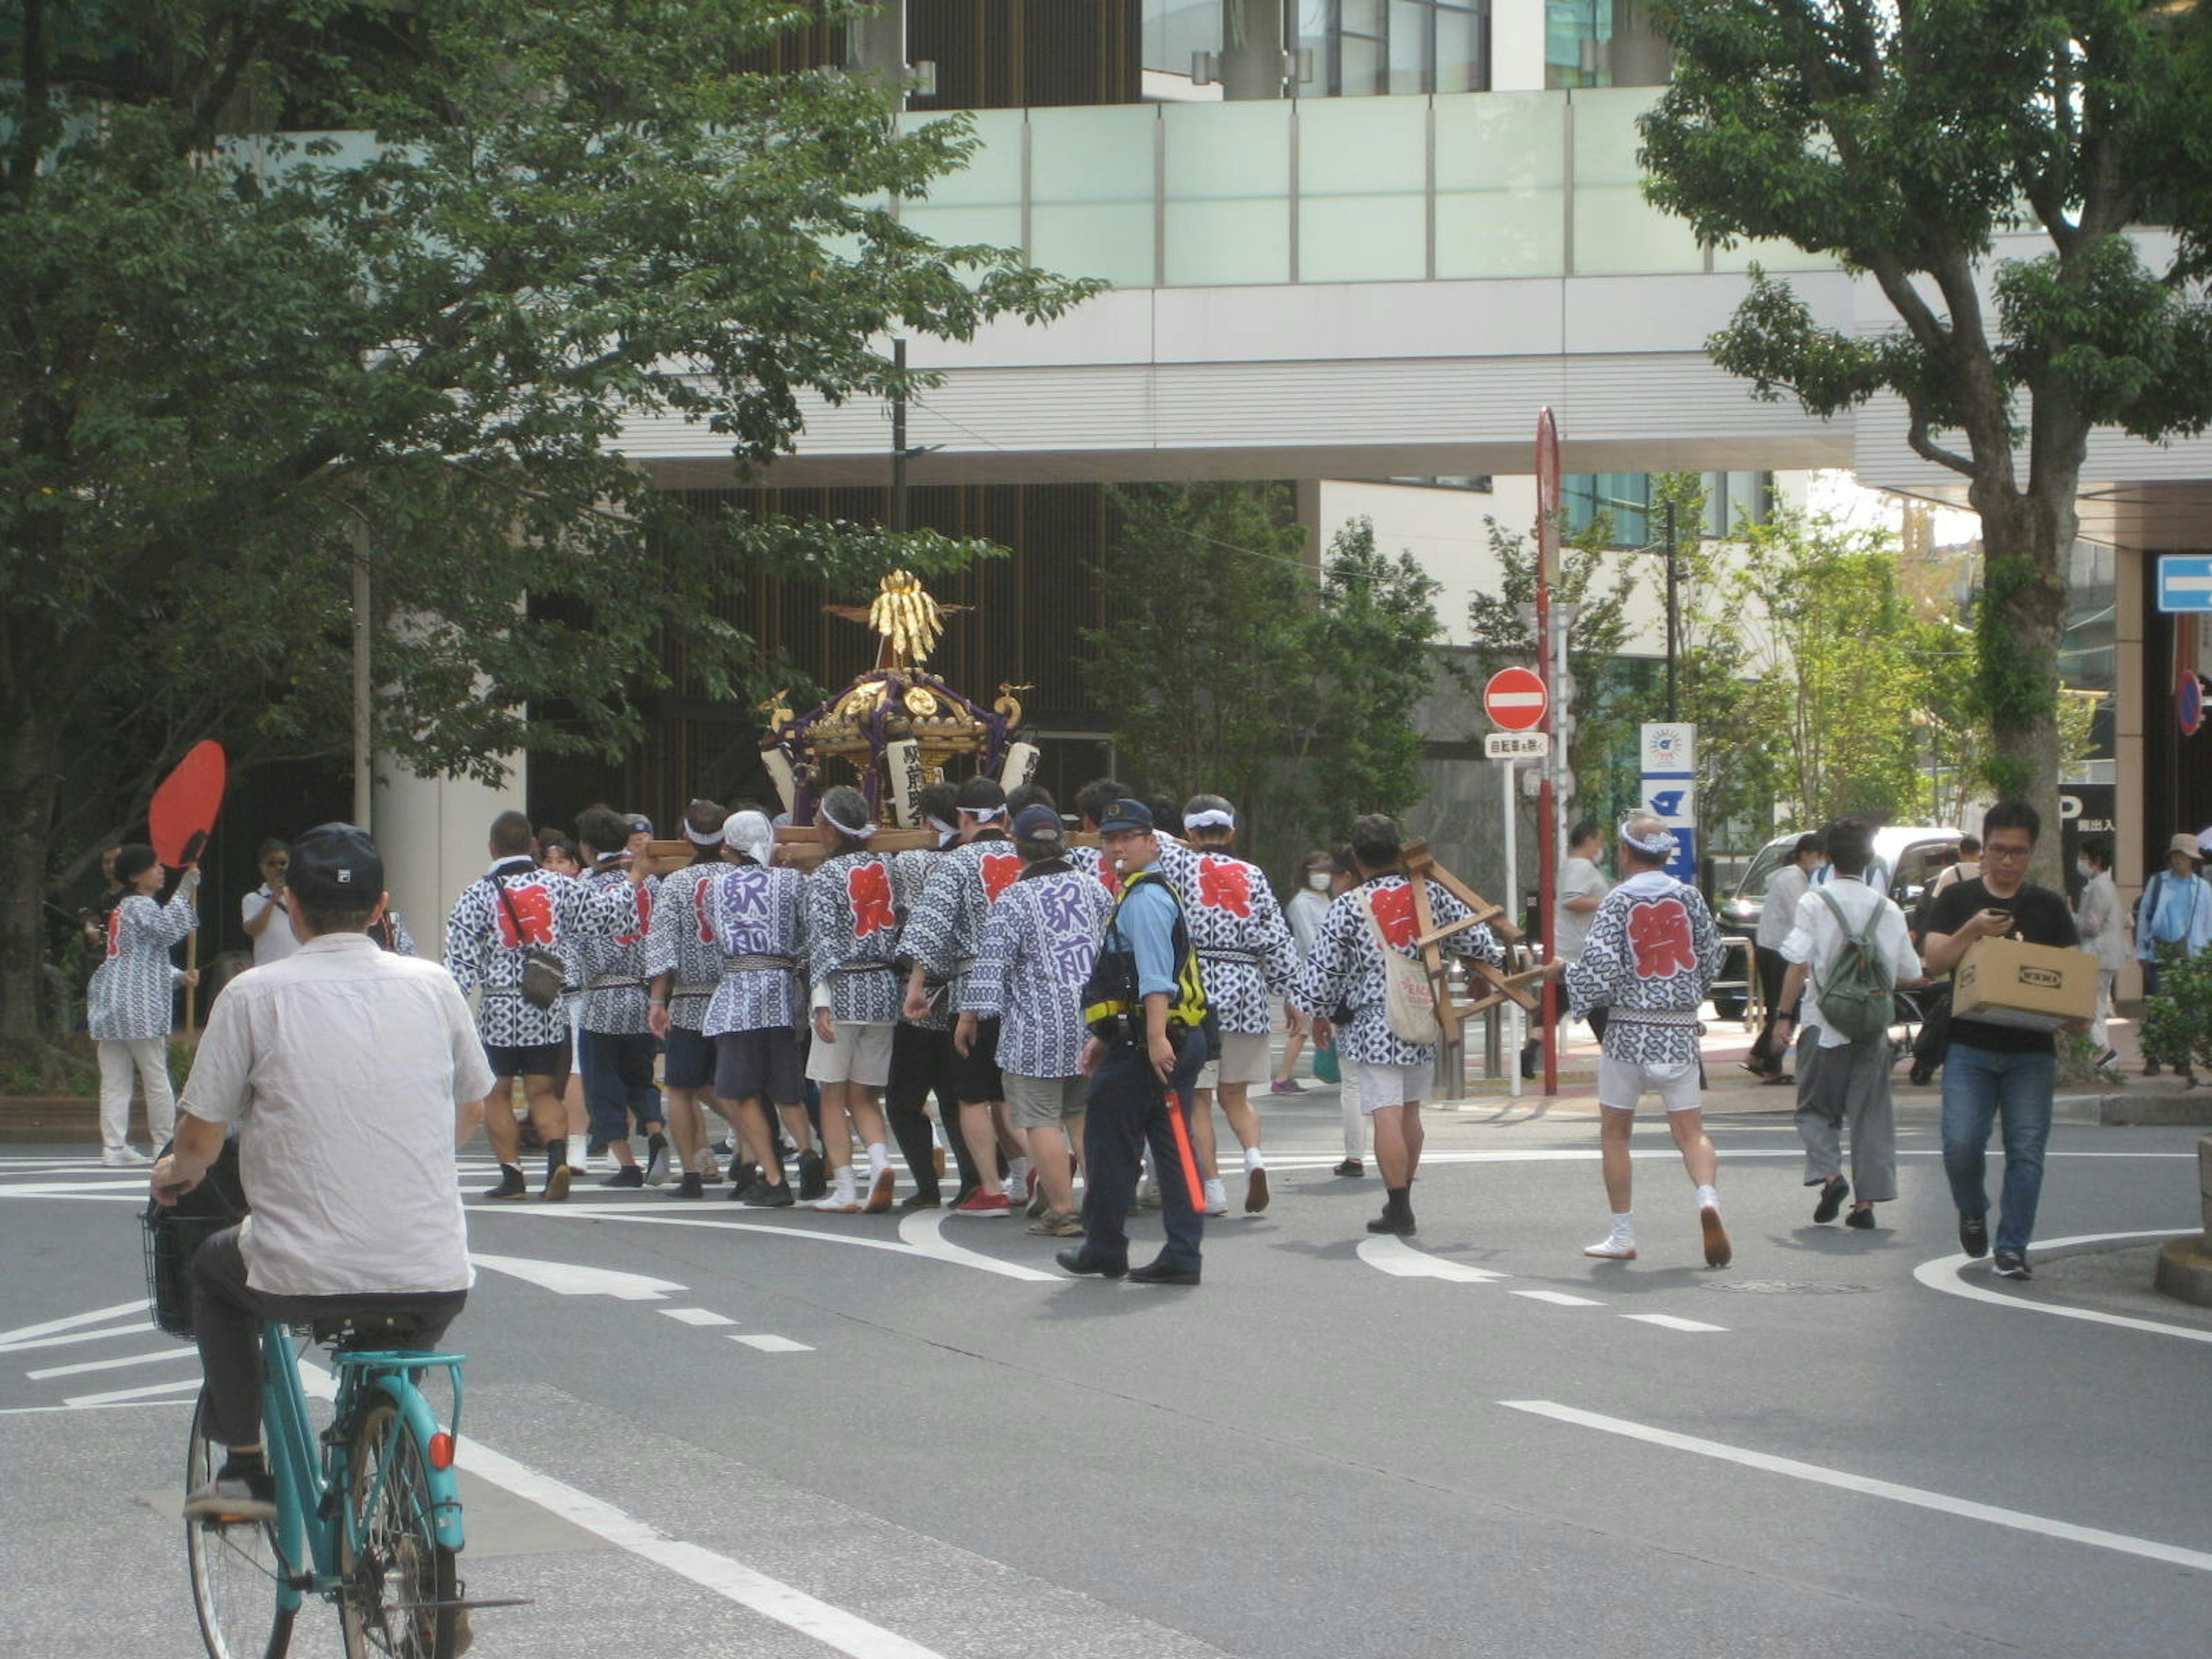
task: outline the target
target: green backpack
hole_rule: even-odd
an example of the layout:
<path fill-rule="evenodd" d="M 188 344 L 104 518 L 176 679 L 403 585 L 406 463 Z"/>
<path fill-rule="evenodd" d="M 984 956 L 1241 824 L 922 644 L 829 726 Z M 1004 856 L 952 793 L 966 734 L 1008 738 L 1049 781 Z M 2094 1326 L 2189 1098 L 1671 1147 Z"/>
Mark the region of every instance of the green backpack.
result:
<path fill-rule="evenodd" d="M 1826 886 L 1815 889 L 1844 931 L 1843 941 L 1816 988 L 1816 999 L 1825 1024 L 1854 1042 L 1887 1033 L 1894 1020 L 1894 976 L 1893 964 L 1875 942 L 1883 908 L 1877 903 L 1861 933 L 1850 933 L 1846 916 L 1831 891 Z"/>

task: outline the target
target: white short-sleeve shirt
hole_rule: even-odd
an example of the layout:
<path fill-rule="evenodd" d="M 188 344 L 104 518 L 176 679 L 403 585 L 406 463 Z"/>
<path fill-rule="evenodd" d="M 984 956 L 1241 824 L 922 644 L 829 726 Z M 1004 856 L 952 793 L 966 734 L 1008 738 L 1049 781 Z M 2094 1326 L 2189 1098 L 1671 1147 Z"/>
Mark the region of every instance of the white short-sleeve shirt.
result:
<path fill-rule="evenodd" d="M 292 927 L 288 902 L 279 901 L 266 884 L 244 896 L 240 901 L 241 920 L 249 926 L 273 906 L 276 910 L 265 928 L 252 938 L 254 967 L 263 967 L 287 958 L 297 951 L 301 943 Z"/>
<path fill-rule="evenodd" d="M 469 1008 L 443 966 L 384 951 L 365 934 L 347 933 L 314 938 L 290 958 L 235 978 L 216 1001 L 179 1106 L 199 1119 L 238 1128 L 242 1178 L 252 1212 L 240 1237 L 249 1285 L 273 1294 L 309 1296 L 445 1292 L 465 1289 L 473 1282 L 453 1158 L 457 1102 L 485 1096 L 494 1083 Z"/>
<path fill-rule="evenodd" d="M 1838 877 L 1805 894 L 1797 903 L 1793 927 L 1780 947 L 1785 961 L 1808 965 L 1802 1026 L 1819 1029 L 1821 1048 L 1842 1047 L 1850 1040 L 1824 1018 L 1818 1002 L 1820 982 L 1845 939 L 1845 931 L 1822 894 L 1831 895 L 1848 919 L 1850 935 L 1863 930 L 1877 906 L 1882 914 L 1875 932 L 1875 945 L 1891 960 L 1895 982 L 1901 984 L 1921 978 L 1923 967 L 1911 944 L 1906 921 L 1898 905 L 1859 878 Z"/>

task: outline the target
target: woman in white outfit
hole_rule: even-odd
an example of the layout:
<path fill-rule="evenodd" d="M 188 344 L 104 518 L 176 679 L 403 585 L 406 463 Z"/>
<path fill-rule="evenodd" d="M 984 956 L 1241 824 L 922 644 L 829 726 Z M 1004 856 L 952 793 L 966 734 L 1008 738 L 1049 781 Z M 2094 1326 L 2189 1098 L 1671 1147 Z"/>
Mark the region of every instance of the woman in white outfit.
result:
<path fill-rule="evenodd" d="M 186 867 L 166 904 L 155 899 L 167 878 L 150 845 L 125 845 L 116 854 L 115 873 L 125 893 L 106 918 L 106 954 L 88 989 L 88 1025 L 97 1047 L 101 1077 L 100 1115 L 104 1164 L 112 1166 L 143 1165 L 150 1160 L 128 1144 L 128 1127 L 134 1075 L 144 1091 L 149 1133 L 156 1149 L 170 1139 L 173 1129 L 174 1096 L 167 1069 L 167 1043 L 173 1023 L 174 990 L 179 984 L 197 984 L 198 973 L 176 970 L 168 953 L 198 926 L 192 900 L 201 877 L 197 864 Z"/>
<path fill-rule="evenodd" d="M 2108 1022 L 2113 1004 L 2117 975 L 2131 957 L 2127 917 L 2119 902 L 2111 871 L 2112 848 L 2110 841 L 2096 836 L 2081 843 L 2076 866 L 2084 881 L 2077 911 L 2077 924 L 2081 946 L 2097 956 L 2099 966 L 2095 1012 L 2089 1034 L 2098 1050 L 2097 1066 L 2100 1067 L 2114 1063 L 2118 1057 L 2108 1041 Z"/>

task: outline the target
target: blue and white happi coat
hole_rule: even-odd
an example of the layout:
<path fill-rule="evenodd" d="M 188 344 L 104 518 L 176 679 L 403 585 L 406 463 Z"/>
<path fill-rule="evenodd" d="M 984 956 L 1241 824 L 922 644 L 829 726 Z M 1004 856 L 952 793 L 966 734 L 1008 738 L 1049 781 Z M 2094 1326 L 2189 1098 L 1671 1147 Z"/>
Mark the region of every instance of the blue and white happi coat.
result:
<path fill-rule="evenodd" d="M 96 1041 L 137 1041 L 167 1037 L 172 1028 L 176 973 L 169 951 L 199 925 L 192 900 L 199 881 L 197 870 L 187 870 L 166 903 L 134 891 L 122 898 L 106 919 L 106 953 L 88 988 L 88 1034 Z"/>
<path fill-rule="evenodd" d="M 1224 1034 L 1267 1035 L 1273 1026 L 1268 992 L 1290 996 L 1297 978 L 1300 962 L 1296 942 L 1262 870 L 1223 851 L 1162 842 L 1158 867 L 1181 900 L 1209 1007 Z"/>
<path fill-rule="evenodd" d="M 650 877 L 633 889 L 622 863 L 599 865 L 579 878 L 582 886 L 597 893 L 619 892 L 631 895 L 631 920 L 620 932 L 584 941 L 577 962 L 583 985 L 580 1024 L 581 1030 L 611 1036 L 650 1034 L 644 945 L 658 894 L 659 878 Z"/>
<path fill-rule="evenodd" d="M 666 975 L 672 976 L 667 1013 L 673 1026 L 699 1032 L 722 975 L 725 958 L 715 940 L 709 913 L 713 882 L 730 866 L 718 859 L 696 863 L 662 877 L 647 929 L 644 961 L 645 975 L 649 982 Z"/>
<path fill-rule="evenodd" d="M 718 878 L 702 885 L 714 945 L 721 963 L 719 981 L 699 1028 L 708 1036 L 797 1026 L 802 1017 L 802 999 L 796 994 L 805 973 L 806 878 L 796 870 L 749 864 L 725 868 Z"/>
<path fill-rule="evenodd" d="M 963 982 L 961 1011 L 1001 1020 L 997 1055 L 1000 1070 L 1022 1078 L 1052 1079 L 1077 1076 L 1088 1034 L 1082 1018 L 1082 993 L 1115 903 L 1091 872 L 1036 866 L 990 908 L 976 963 Z"/>
<path fill-rule="evenodd" d="M 1606 1055 L 1638 1065 L 1690 1065 L 1699 1060 L 1699 1008 L 1724 959 L 1723 946 L 1709 908 L 1699 892 L 1661 871 L 1639 872 L 1612 890 L 1594 914 L 1583 953 L 1565 971 L 1571 1014 L 1580 1018 L 1599 1005 L 1610 1009 L 1601 1046 Z"/>
<path fill-rule="evenodd" d="M 949 985 L 945 1001 L 948 1007 L 963 1007 L 963 981 L 981 951 L 985 922 L 996 900 L 1010 890 L 1021 875 L 1022 861 L 1012 842 L 998 832 L 939 853 L 920 896 L 907 919 L 901 943 L 902 955 L 921 966 L 927 980 Z"/>
<path fill-rule="evenodd" d="M 805 878 L 807 896 L 805 949 L 811 985 L 817 991 L 826 988 L 832 1019 L 842 1024 L 892 1024 L 897 1020 L 904 987 L 894 966 L 900 957 L 900 933 L 890 855 L 862 850 L 828 857 Z"/>
<path fill-rule="evenodd" d="M 539 867 L 526 854 L 495 860 L 485 876 L 463 890 L 453 905 L 446 927 L 445 963 L 464 994 L 480 992 L 477 1016 L 479 1036 L 489 1047 L 534 1048 L 564 1042 L 569 1034 L 566 1001 L 544 1010 L 532 1006 L 520 993 L 529 948 L 544 948 L 562 957 L 573 977 L 584 941 L 620 932 L 633 924 L 635 911 L 625 888 L 588 888 L 573 878 Z M 514 907 L 511 915 L 498 890 L 503 887 Z"/>
<path fill-rule="evenodd" d="M 1419 929 L 1411 884 L 1403 875 L 1390 874 L 1354 888 L 1335 898 L 1316 929 L 1314 951 L 1305 963 L 1291 1000 L 1302 1010 L 1327 1018 L 1342 1005 L 1350 1005 L 1352 1017 L 1337 1029 L 1340 1056 L 1357 1063 L 1404 1067 L 1432 1063 L 1436 1046 L 1409 1044 L 1389 1030 L 1385 1010 L 1387 990 L 1382 962 L 1365 916 L 1371 906 L 1389 948 L 1417 963 Z M 1486 926 L 1476 925 L 1439 941 L 1443 951 L 1499 965 L 1504 953 Z M 1432 921 L 1439 929 L 1470 917 L 1472 911 L 1432 881 L 1425 884 Z"/>
<path fill-rule="evenodd" d="M 917 904 L 939 856 L 950 848 L 904 849 L 892 855 L 896 907 L 902 928 Z M 957 1012 L 950 993 L 936 995 L 927 1017 L 918 1021 L 907 1019 L 902 1012 L 901 1023 L 931 1030 L 950 1030 Z"/>
<path fill-rule="evenodd" d="M 1100 848 L 1088 846 L 1070 846 L 1063 854 L 1066 862 L 1078 872 L 1089 875 L 1109 898 L 1117 897 L 1120 890 L 1120 876 Z"/>

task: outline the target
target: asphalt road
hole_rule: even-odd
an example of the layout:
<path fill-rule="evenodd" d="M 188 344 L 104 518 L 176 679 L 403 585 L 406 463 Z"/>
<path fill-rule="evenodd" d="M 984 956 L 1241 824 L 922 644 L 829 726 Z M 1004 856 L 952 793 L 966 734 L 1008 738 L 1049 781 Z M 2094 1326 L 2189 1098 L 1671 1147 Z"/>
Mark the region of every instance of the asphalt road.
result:
<path fill-rule="evenodd" d="M 1926 1094 L 1904 1106 L 1902 1195 L 1871 1234 L 1813 1225 L 1786 1114 L 1769 1109 L 1714 1119 L 1735 1265 L 1704 1267 L 1686 1179 L 1656 1116 L 1638 1133 L 1638 1261 L 1599 1264 L 1578 1254 L 1605 1226 L 1589 1118 L 1520 1107 L 1431 1114 L 1416 1239 L 1370 1241 L 1377 1182 L 1338 1179 L 1334 1101 L 1324 1093 L 1267 1108 L 1276 1199 L 1263 1216 L 1213 1221 L 1196 1291 L 1067 1279 L 1017 1221 L 775 1213 L 586 1187 L 568 1206 L 474 1207 L 479 1285 L 452 1340 L 471 1355 L 463 1431 L 470 1593 L 532 1603 L 477 1614 L 477 1654 L 715 1656 L 2183 1656 L 2212 1646 L 2212 1318 L 2149 1293 L 2148 1243 L 2196 1227 L 2194 1130 L 2060 1127 L 2053 1138 L 2033 1285 L 2002 1285 L 1958 1256 Z M 0 1149 L 0 1224 L 11 1269 L 0 1310 L 0 1623 L 21 1656 L 177 1656 L 198 1651 L 175 1508 L 195 1358 L 143 1324 L 137 1180 L 71 1148 Z M 293 1651 L 336 1652 L 335 1616 L 311 1607 Z M 465 1188 L 486 1184 L 482 1148 L 462 1160 Z"/>

